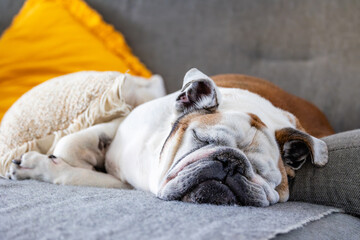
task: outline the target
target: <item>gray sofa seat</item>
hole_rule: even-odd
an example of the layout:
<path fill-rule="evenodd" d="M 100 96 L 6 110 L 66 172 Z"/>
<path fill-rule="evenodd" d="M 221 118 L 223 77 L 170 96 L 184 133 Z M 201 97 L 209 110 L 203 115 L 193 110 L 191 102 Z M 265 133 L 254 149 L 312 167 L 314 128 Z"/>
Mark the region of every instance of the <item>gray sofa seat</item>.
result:
<path fill-rule="evenodd" d="M 329 154 L 329 163 L 323 168 L 314 168 L 311 163 L 307 162 L 297 173 L 295 178 L 291 185 L 290 201 L 302 201 L 334 206 L 343 208 L 348 212 L 360 216 L 360 130 L 353 130 L 326 137 L 324 139 L 328 146 Z"/>
<path fill-rule="evenodd" d="M 291 240 L 308 239 L 327 240 L 332 239 L 336 240 L 341 239 L 359 239 L 360 236 L 359 219 L 353 216 L 342 214 L 334 214 L 325 217 L 317 221 L 312 222 L 304 227 L 302 228 L 296 229 L 286 234 L 280 234 L 275 237 L 276 240 Z"/>
<path fill-rule="evenodd" d="M 104 189 L 84 187 L 66 186 L 61 186 L 29 180 L 25 181 L 13 181 L 5 179 L 0 179 L 0 235 L 7 239 L 113 239 L 117 238 L 130 239 L 267 239 L 306 239 L 316 237 L 316 239 L 360 239 L 360 218 L 343 213 L 344 210 L 355 215 L 360 215 L 359 180 L 359 166 L 351 156 L 359 156 L 360 142 L 360 130 L 333 135 L 324 139 L 328 144 L 330 152 L 329 165 L 318 170 L 308 165 L 299 171 L 292 186 L 290 196 L 293 201 L 265 208 L 230 206 L 198 205 L 174 201 L 168 202 L 157 199 L 152 194 L 135 190 Z M 343 171 L 342 165 L 349 165 L 351 172 Z M 315 205 L 304 202 L 320 203 L 324 205 Z"/>
<path fill-rule="evenodd" d="M 298 203 L 290 202 L 276 205 L 266 208 L 228 206 L 200 205 L 174 201 L 164 201 L 156 198 L 152 194 L 135 190 L 103 189 L 86 187 L 66 186 L 61 186 L 29 180 L 25 181 L 12 181 L 0 178 L 0 233 L 3 239 L 130 239 L 244 239 L 249 240 L 273 238 L 276 234 L 285 233 L 301 227 L 307 222 L 311 227 L 312 222 L 328 215 L 324 229 L 319 230 L 322 234 L 333 230 L 335 236 L 345 230 L 349 230 L 355 237 L 354 232 L 349 227 L 355 226 L 357 232 L 360 227 L 360 219 L 339 213 L 330 214 L 341 211 L 334 208 L 306 203 Z M 350 236 L 345 239 L 357 239 Z M 339 224 L 340 220 L 344 222 Z"/>

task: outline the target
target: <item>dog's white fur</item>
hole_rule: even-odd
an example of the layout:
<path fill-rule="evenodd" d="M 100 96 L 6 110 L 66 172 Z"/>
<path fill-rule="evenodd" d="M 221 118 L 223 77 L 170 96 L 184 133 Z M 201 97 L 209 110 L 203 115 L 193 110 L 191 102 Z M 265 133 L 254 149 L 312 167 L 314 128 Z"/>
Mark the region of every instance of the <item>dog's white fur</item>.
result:
<path fill-rule="evenodd" d="M 188 161 L 194 161 L 200 156 L 211 154 L 213 149 L 202 148 L 184 158 L 182 163 L 169 172 L 177 160 L 193 147 L 193 129 L 200 138 L 204 137 L 219 141 L 225 141 L 227 147 L 240 148 L 252 164 L 249 170 L 249 180 L 263 187 L 267 197 L 268 201 L 264 206 L 287 200 L 288 194 L 281 199 L 275 188 L 280 184 L 282 178 L 278 165 L 280 154 L 274 134 L 276 130 L 286 128 L 295 128 L 295 117 L 291 114 L 273 106 L 270 102 L 258 95 L 245 90 L 228 88 L 218 88 L 211 79 L 196 69 L 191 69 L 185 77 L 183 90 L 174 93 L 138 106 L 124 119 L 117 119 L 110 122 L 96 125 L 92 127 L 65 137 L 58 143 L 54 151 L 55 159 L 36 152 L 29 152 L 23 155 L 20 163 L 11 165 L 8 175 L 11 179 L 25 179 L 30 178 L 57 184 L 77 185 L 118 188 L 135 188 L 161 195 L 165 177 L 175 172 Z M 175 104 L 180 93 L 185 91 L 194 82 L 205 79 L 213 88 L 215 98 L 203 98 L 198 106 L 214 106 L 221 117 L 215 125 L 208 126 L 196 120 L 190 122 L 180 144 L 175 137 L 171 139 L 163 146 L 171 131 L 174 123 L 183 112 L 176 109 Z M 326 148 L 323 142 L 313 137 L 315 145 L 314 164 L 323 165 L 327 162 L 327 155 L 323 154 Z M 248 113 L 256 114 L 267 127 L 261 130 L 250 126 L 251 119 Z M 99 148 L 99 144 L 103 144 L 104 139 L 112 141 L 109 147 Z M 105 166 L 106 173 L 93 170 Z M 135 96 L 134 102 L 138 101 Z"/>

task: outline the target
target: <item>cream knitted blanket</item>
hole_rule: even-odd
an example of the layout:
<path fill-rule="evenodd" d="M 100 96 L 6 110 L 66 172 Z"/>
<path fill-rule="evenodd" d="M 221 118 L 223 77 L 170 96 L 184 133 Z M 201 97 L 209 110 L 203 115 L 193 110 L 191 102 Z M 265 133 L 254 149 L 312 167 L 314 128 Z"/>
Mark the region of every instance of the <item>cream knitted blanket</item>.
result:
<path fill-rule="evenodd" d="M 155 75 L 148 80 L 141 78 L 115 72 L 102 72 L 88 71 L 66 75 L 52 79 L 37 86 L 22 96 L 8 111 L 1 122 L 0 129 L 0 176 L 4 176 L 12 160 L 19 157 L 24 153 L 30 151 L 37 151 L 44 154 L 50 154 L 61 137 L 65 136 L 96 124 L 112 120 L 112 119 L 126 116 L 134 106 L 165 94 L 163 83 L 160 76 Z"/>

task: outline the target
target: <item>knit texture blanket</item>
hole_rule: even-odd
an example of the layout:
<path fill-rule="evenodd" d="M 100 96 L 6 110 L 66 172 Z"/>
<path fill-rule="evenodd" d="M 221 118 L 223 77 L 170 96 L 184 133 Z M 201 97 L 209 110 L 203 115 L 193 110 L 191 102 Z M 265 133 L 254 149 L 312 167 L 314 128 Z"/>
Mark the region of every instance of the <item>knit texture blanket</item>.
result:
<path fill-rule="evenodd" d="M 58 141 L 65 136 L 100 123 L 126 116 L 134 106 L 166 94 L 160 76 L 154 75 L 149 79 L 109 71 L 105 72 L 83 71 L 54 78 L 35 87 L 21 97 L 7 112 L 1 122 L 0 129 L 0 177 L 4 176 L 12 160 L 29 151 L 36 151 L 45 154 L 51 154 Z"/>
<path fill-rule="evenodd" d="M 0 178 L 0 239 L 159 239 L 242 239 L 246 240 L 259 239 L 269 239 L 280 233 L 285 233 L 340 210 L 330 207 L 299 202 L 290 202 L 278 204 L 265 208 L 230 206 L 201 205 L 174 201 L 164 201 L 156 198 L 152 194 L 135 190 L 102 189 L 98 188 L 67 186 L 61 186 L 29 180 L 25 181 L 12 181 Z"/>

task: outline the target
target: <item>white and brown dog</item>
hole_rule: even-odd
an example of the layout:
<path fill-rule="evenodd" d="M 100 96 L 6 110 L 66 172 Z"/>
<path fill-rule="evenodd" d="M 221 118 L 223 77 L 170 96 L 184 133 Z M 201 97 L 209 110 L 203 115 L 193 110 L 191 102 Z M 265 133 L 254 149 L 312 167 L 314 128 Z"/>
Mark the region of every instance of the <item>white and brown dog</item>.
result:
<path fill-rule="evenodd" d="M 118 119 L 107 123 L 99 124 L 61 139 L 54 151 L 53 155 L 47 156 L 34 152 L 25 153 L 21 159 L 13 161 L 8 176 L 12 179 L 36 179 L 57 184 L 80 185 L 119 188 L 134 188 L 152 192 L 161 199 L 170 200 L 179 200 L 200 203 L 229 204 L 264 206 L 287 201 L 289 196 L 288 177 L 294 177 L 294 171 L 300 168 L 308 158 L 316 166 L 323 166 L 328 162 L 327 146 L 319 137 L 332 134 L 333 130 L 324 116 L 318 109 L 309 103 L 285 92 L 267 81 L 242 75 L 221 75 L 210 78 L 196 69 L 191 69 L 185 76 L 182 90 L 141 105 L 134 109 L 124 120 Z M 95 171 L 100 168 L 104 168 L 105 172 Z"/>

